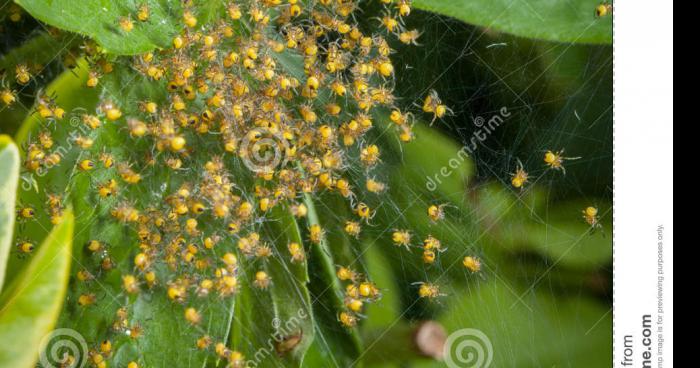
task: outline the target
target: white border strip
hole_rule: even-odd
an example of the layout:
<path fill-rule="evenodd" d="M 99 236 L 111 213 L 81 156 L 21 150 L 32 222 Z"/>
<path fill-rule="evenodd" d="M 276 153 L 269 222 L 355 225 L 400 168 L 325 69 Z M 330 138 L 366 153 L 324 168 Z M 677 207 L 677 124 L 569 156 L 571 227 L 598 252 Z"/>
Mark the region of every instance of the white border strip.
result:
<path fill-rule="evenodd" d="M 673 367 L 673 103 L 673 4 L 669 1 L 639 0 L 615 2 L 615 191 L 615 231 L 614 242 L 615 264 L 615 288 L 614 367 Z M 663 228 L 663 240 L 659 241 L 659 227 Z M 649 316 L 649 321 L 645 327 L 644 316 Z M 659 274 L 661 264 L 663 275 Z M 661 311 L 659 301 L 663 302 Z"/>

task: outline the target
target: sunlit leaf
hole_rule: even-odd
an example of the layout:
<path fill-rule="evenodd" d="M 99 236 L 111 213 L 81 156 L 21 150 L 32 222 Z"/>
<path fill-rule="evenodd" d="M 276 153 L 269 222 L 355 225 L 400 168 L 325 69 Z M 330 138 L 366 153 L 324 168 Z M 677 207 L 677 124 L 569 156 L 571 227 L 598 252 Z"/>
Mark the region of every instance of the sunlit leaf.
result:
<path fill-rule="evenodd" d="M 71 262 L 71 248 L 74 225 L 72 212 L 66 211 L 63 222 L 52 230 L 27 267 L 4 292 L 0 298 L 0 366 L 24 368 L 33 367 L 39 354 L 40 343 L 45 335 L 53 328 L 62 306 L 67 287 Z"/>
<path fill-rule="evenodd" d="M 19 153 L 17 148 L 9 136 L 0 135 L 0 173 L 3 173 L 0 177 L 0 291 L 2 291 L 7 263 L 11 248 L 15 217 L 15 199 L 19 174 Z"/>

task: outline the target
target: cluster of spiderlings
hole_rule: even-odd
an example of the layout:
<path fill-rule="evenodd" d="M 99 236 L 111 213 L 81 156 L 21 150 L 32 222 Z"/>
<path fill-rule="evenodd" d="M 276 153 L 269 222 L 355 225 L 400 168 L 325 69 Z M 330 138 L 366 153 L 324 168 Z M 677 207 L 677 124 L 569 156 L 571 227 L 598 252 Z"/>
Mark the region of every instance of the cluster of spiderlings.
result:
<path fill-rule="evenodd" d="M 366 277 L 347 267 L 339 267 L 337 271 L 337 276 L 340 281 L 347 284 L 345 290 L 345 296 L 344 303 L 346 310 L 341 312 L 338 319 L 342 325 L 349 328 L 356 326 L 366 303 L 371 303 L 377 300 L 381 297 L 380 291 L 374 283 L 366 280 Z"/>
<path fill-rule="evenodd" d="M 375 212 L 357 197 L 363 191 L 352 188 L 347 172 L 352 147 L 356 147 L 366 176 L 365 191 L 381 194 L 387 186 L 370 175 L 380 162 L 380 148 L 363 138 L 373 126 L 373 111 L 378 107 L 387 109 L 403 143 L 413 141 L 413 116 L 397 107 L 392 89 L 394 69 L 390 59 L 392 51 L 385 36 L 395 36 L 403 43 L 416 45 L 420 32 L 403 28 L 403 18 L 411 12 L 408 1 L 387 1 L 380 34 L 365 35 L 352 20 L 355 3 L 326 0 L 309 7 L 293 1 L 248 1 L 227 5 L 228 19 L 217 24 L 197 27 L 196 9 L 185 5 L 183 32 L 173 39 L 171 49 L 137 56 L 132 66 L 168 94 L 167 101 L 138 101 L 138 114 L 126 116 L 115 102 L 105 98 L 95 114 L 81 113 L 80 122 L 92 132 L 110 123 L 125 127 L 134 140 L 150 142 L 153 154 L 146 154 L 140 162 L 118 161 L 108 152 L 78 160 L 77 170 L 87 172 L 98 169 L 115 171 L 118 177 L 97 183 L 96 192 L 100 198 L 117 198 L 111 212 L 113 218 L 134 228 L 140 241 L 138 253 L 133 257 L 133 273 L 122 275 L 122 288 L 129 295 L 162 285 L 169 300 L 186 305 L 190 299 L 215 295 L 226 298 L 238 292 L 240 264 L 254 258 L 264 263 L 273 251 L 256 230 L 273 208 L 282 205 L 300 219 L 307 215 L 307 207 L 299 201 L 302 194 L 331 191 L 347 199 L 356 217 L 345 221 L 344 232 L 359 238 L 363 224 L 370 222 Z M 193 167 L 198 179 L 183 183 L 160 204 L 140 209 L 134 199 L 120 195 L 120 187 L 138 185 L 146 168 L 161 164 L 174 171 Z M 339 268 L 337 277 L 346 284 L 345 308 L 337 318 L 346 327 L 356 326 L 366 305 L 381 297 L 379 290 L 369 279 L 347 268 Z M 26 148 L 24 168 L 33 173 L 60 164 L 62 156 L 52 151 L 54 144 L 50 129 L 46 128 Z M 104 75 L 114 72 L 113 65 L 92 41 L 82 46 L 90 71 L 85 86 L 96 88 Z M 98 271 L 79 270 L 77 276 L 79 281 L 89 281 L 115 267 L 106 245 L 94 239 L 85 246 L 102 259 Z M 40 95 L 35 111 L 49 126 L 64 119 L 66 113 L 50 96 Z M 245 358 L 206 335 L 195 342 L 199 349 L 212 349 L 235 366 Z M 419 246 L 424 264 L 432 264 L 445 249 L 438 239 L 429 234 Z M 112 328 L 135 339 L 143 334 L 140 325 L 128 322 L 128 309 L 120 308 Z M 421 107 L 434 121 L 452 112 L 432 90 Z M 48 193 L 45 208 L 53 224 L 60 223 L 64 210 L 63 197 Z M 136 14 L 123 17 L 118 24 L 126 33 L 149 18 L 148 6 L 140 6 Z M 247 184 L 235 177 L 227 164 L 237 157 L 253 172 L 254 184 Z M 564 153 L 548 151 L 543 159 L 548 168 L 564 172 Z M 297 264 L 307 260 L 304 245 L 292 242 L 287 245 L 289 261 Z M 394 245 L 411 249 L 412 231 L 396 229 L 391 236 Z M 110 353 L 108 340 L 90 354 L 95 366 L 103 366 Z M 264 291 L 274 281 L 263 268 L 254 273 L 253 286 Z M 512 186 L 522 190 L 530 179 L 521 162 L 512 177 Z M 433 299 L 442 295 L 438 285 L 420 282 L 419 297 Z M 16 66 L 14 82 L 25 86 L 33 77 L 27 65 Z M 204 318 L 194 306 L 185 306 L 183 319 L 197 327 Z M 426 214 L 434 223 L 445 219 L 445 205 L 430 205 Z M 583 211 L 585 221 L 594 228 L 600 226 L 597 208 L 589 207 Z M 325 231 L 316 223 L 308 228 L 310 243 L 320 244 Z M 299 72 L 278 67 L 279 61 L 290 57 L 302 60 Z M 77 134 L 71 142 L 86 151 L 92 147 L 94 138 Z M 472 272 L 481 272 L 481 259 L 467 255 L 462 265 Z M 86 308 L 97 301 L 95 293 L 87 292 L 78 297 L 78 304 Z M 7 106 L 15 102 L 16 91 L 6 88 L 0 91 L 0 98 Z M 35 218 L 33 207 L 18 208 L 18 218 L 24 222 Z M 211 154 L 206 161 L 195 162 L 194 158 L 204 143 Z M 16 243 L 20 254 L 31 253 L 35 245 L 23 240 Z M 156 265 L 166 265 L 177 276 L 165 277 L 156 273 Z M 235 239 L 235 247 L 229 246 L 228 239 Z"/>
<path fill-rule="evenodd" d="M 322 0 L 309 5 L 295 0 L 250 0 L 226 4 L 226 18 L 215 24 L 200 24 L 195 7 L 185 0 L 182 31 L 172 39 L 172 47 L 134 57 L 130 65 L 167 98 L 137 101 L 136 106 L 120 106 L 114 98 L 104 97 L 94 113 L 80 112 L 79 121 L 86 130 L 70 139 L 85 152 L 76 163 L 78 172 L 107 172 L 94 186 L 94 195 L 111 203 L 110 216 L 136 233 L 138 245 L 131 272 L 121 275 L 123 293 L 130 295 L 161 288 L 172 302 L 183 305 L 183 318 L 194 327 L 202 325 L 204 317 L 192 301 L 210 296 L 229 298 L 240 290 L 240 274 L 245 264 L 259 267 L 250 279 L 256 289 L 265 290 L 276 281 L 266 272 L 264 264 L 274 252 L 260 230 L 275 208 L 282 208 L 303 219 L 309 210 L 301 201 L 306 194 L 331 192 L 347 200 L 354 218 L 346 219 L 343 230 L 352 237 L 359 237 L 364 224 L 370 223 L 376 212 L 361 200 L 362 193 L 382 193 L 387 187 L 372 175 L 381 161 L 381 148 L 365 139 L 378 109 L 386 110 L 402 142 L 413 141 L 413 116 L 397 106 L 393 93 L 394 73 L 388 36 L 407 44 L 417 44 L 419 31 L 406 29 L 403 20 L 412 11 L 408 0 L 385 0 L 380 31 L 366 35 L 352 18 L 358 4 L 343 0 Z M 52 151 L 51 126 L 64 119 L 65 111 L 47 96 L 40 96 L 36 111 L 48 124 L 26 148 L 25 169 L 33 173 L 59 165 L 62 157 Z M 377 286 L 365 276 L 341 267 L 336 275 L 345 285 L 345 309 L 338 314 L 339 323 L 348 328 L 356 326 L 367 303 L 375 302 L 382 296 Z M 107 150 L 97 154 L 91 151 L 97 131 L 111 126 L 126 131 L 136 147 L 149 146 L 138 158 L 127 160 Z M 157 172 L 186 173 L 186 181 L 145 202 L 134 197 L 145 178 Z M 90 70 L 85 86 L 91 88 L 99 87 L 104 76 L 114 71 L 114 65 L 90 40 L 82 48 Z M 86 283 L 115 268 L 108 244 L 95 238 L 85 248 L 100 260 L 96 270 L 79 269 L 77 279 Z M 244 356 L 206 334 L 196 341 L 197 348 L 212 351 L 235 367 L 244 366 Z M 144 329 L 129 319 L 127 306 L 118 310 L 111 330 L 138 340 Z M 451 113 L 435 92 L 430 92 L 421 108 L 434 121 Z M 119 28 L 128 33 L 150 18 L 148 6 L 140 6 L 135 13 L 120 18 Z M 444 248 L 439 240 L 429 235 L 421 245 L 423 262 L 431 265 Z M 59 223 L 64 210 L 63 198 L 50 194 L 47 209 L 53 223 Z M 288 263 L 302 263 L 308 258 L 303 243 L 287 243 Z M 103 367 L 112 350 L 108 340 L 89 355 L 94 366 Z M 319 245 L 326 235 L 319 224 L 309 224 L 308 237 L 312 247 Z M 391 238 L 396 246 L 411 247 L 411 231 L 396 229 Z M 365 188 L 353 188 L 349 173 L 351 169 L 365 173 Z M 444 205 L 429 206 L 427 214 L 435 223 L 445 218 Z M 76 299 L 86 309 L 97 302 L 96 292 L 86 291 Z M 439 287 L 425 283 L 419 290 L 420 297 L 440 297 Z M 466 257 L 463 266 L 475 273 L 482 267 L 478 258 Z M 33 209 L 19 209 L 19 218 L 33 219 Z M 17 83 L 27 82 L 28 75 L 18 68 Z M 246 173 L 231 169 L 245 163 Z M 361 167 L 349 168 L 355 158 Z M 29 253 L 33 247 L 22 245 Z"/>
<path fill-rule="evenodd" d="M 113 345 L 111 340 L 105 339 L 98 343 L 96 347 L 89 349 L 87 359 L 90 365 L 99 368 L 104 368 L 108 367 L 108 361 L 114 353 Z M 117 316 L 113 326 L 114 331 L 125 332 L 129 337 L 136 339 L 142 334 L 141 328 L 136 325 L 130 326 L 128 319 L 128 311 L 124 308 L 117 309 Z M 79 360 L 84 357 L 75 357 L 66 353 L 59 362 L 59 367 L 73 367 L 79 365 Z M 137 361 L 131 361 L 125 366 L 128 368 L 139 368 Z"/>

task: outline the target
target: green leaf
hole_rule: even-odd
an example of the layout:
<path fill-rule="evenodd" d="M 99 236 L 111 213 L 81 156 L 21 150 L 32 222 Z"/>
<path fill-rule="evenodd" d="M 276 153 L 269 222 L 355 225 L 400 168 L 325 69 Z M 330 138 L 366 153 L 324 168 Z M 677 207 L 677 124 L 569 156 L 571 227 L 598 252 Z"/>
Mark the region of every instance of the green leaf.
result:
<path fill-rule="evenodd" d="M 612 205 L 606 200 L 585 201 L 581 200 L 565 201 L 552 205 L 545 202 L 541 190 L 529 188 L 522 197 L 510 192 L 513 190 L 497 184 L 480 188 L 478 211 L 495 224 L 488 235 L 496 247 L 511 254 L 532 252 L 562 267 L 585 271 L 599 269 L 608 266 L 612 258 L 612 239 L 610 233 L 612 226 Z M 593 228 L 582 218 L 582 211 L 589 206 L 598 206 L 600 217 L 600 228 Z"/>
<path fill-rule="evenodd" d="M 450 334 L 469 328 L 482 331 L 491 342 L 493 361 L 491 366 L 500 367 L 558 367 L 564 362 L 583 367 L 600 367 L 609 365 L 612 352 L 612 315 L 610 306 L 591 298 L 583 296 L 563 298 L 551 295 L 547 290 L 537 291 L 520 298 L 521 289 L 515 289 L 499 280 L 493 280 L 468 289 L 447 290 L 450 311 L 440 319 Z M 433 362 L 413 365 L 418 368 L 435 368 L 444 367 L 444 363 Z M 455 344 L 451 351 L 455 352 L 457 348 Z"/>
<path fill-rule="evenodd" d="M 430 280 L 439 284 L 445 295 L 432 304 L 441 304 L 446 310 L 436 319 L 446 328 L 448 335 L 468 328 L 481 330 L 491 341 L 493 348 L 493 366 L 504 367 L 554 367 L 564 362 L 591 367 L 609 364 L 612 320 L 609 304 L 601 299 L 593 298 L 577 289 L 566 295 L 553 293 L 552 285 L 543 280 L 539 286 L 531 289 L 533 278 L 521 283 L 500 270 L 505 267 L 521 268 L 520 262 L 509 265 L 500 259 L 496 263 L 490 264 L 482 277 L 476 277 L 473 283 L 465 286 L 452 283 L 445 277 L 436 277 Z M 398 288 L 388 288 L 383 292 L 386 302 L 368 307 L 370 330 L 383 333 L 398 322 L 400 317 L 407 311 L 404 305 L 388 302 L 402 297 L 406 290 Z M 380 355 L 374 368 L 397 368 L 406 365 L 404 356 Z M 373 275 L 386 274 L 384 263 L 377 259 L 379 254 L 371 251 L 369 268 Z M 444 368 L 445 362 L 425 361 L 411 361 L 410 366 L 418 368 Z M 392 278 L 386 275 L 381 279 L 374 279 L 387 285 Z"/>
<path fill-rule="evenodd" d="M 26 269 L 5 292 L 0 298 L 0 366 L 24 368 L 33 367 L 37 359 L 39 345 L 43 337 L 53 328 L 62 306 L 67 287 L 71 262 L 71 248 L 74 224 L 72 212 L 67 209 L 63 222 L 55 227 L 45 240 Z"/>
<path fill-rule="evenodd" d="M 414 125 L 413 131 L 416 137 L 414 141 L 404 144 L 400 143 L 395 133 L 388 134 L 388 137 L 383 139 L 386 146 L 391 147 L 393 152 L 392 156 L 399 157 L 398 162 L 393 162 L 389 167 L 397 172 L 393 177 L 402 177 L 401 185 L 421 193 L 438 195 L 439 199 L 448 201 L 453 205 L 468 210 L 468 204 L 465 197 L 470 180 L 474 174 L 475 168 L 466 146 L 461 146 L 451 138 L 442 133 L 437 129 L 420 122 Z M 384 127 L 391 125 L 386 114 L 382 114 L 377 117 Z"/>
<path fill-rule="evenodd" d="M 336 231 L 328 231 L 319 244 L 311 246 L 309 267 L 311 275 L 310 288 L 314 302 L 313 304 L 319 331 L 317 342 L 322 350 L 333 353 L 326 358 L 334 362 L 334 366 L 350 366 L 357 361 L 362 351 L 362 346 L 359 334 L 356 328 L 349 329 L 342 326 L 338 320 L 339 313 L 345 309 L 343 297 L 345 291 L 335 273 L 335 266 L 340 264 L 350 266 L 355 259 L 351 250 L 352 244 L 346 233 L 338 230 L 344 225 L 338 221 L 332 222 L 331 215 L 324 211 L 324 217 L 330 219 L 321 223 L 313 198 L 307 194 L 304 199 L 308 212 L 307 217 L 309 225 L 319 225 L 325 229 L 329 229 L 329 223 L 333 223 L 332 228 Z M 336 200 L 324 205 L 329 205 L 338 213 L 346 204 Z"/>
<path fill-rule="evenodd" d="M 176 17 L 180 16 L 180 2 L 172 2 L 164 0 L 131 1 L 116 1 L 112 0 L 96 1 L 50 0 L 17 0 L 16 2 L 35 18 L 50 25 L 66 30 L 88 36 L 96 40 L 108 53 L 131 55 L 146 52 L 158 47 L 164 47 L 168 45 L 177 31 Z M 150 16 L 148 20 L 142 23 L 135 17 L 141 3 L 149 4 Z M 133 30 L 127 32 L 120 28 L 120 20 L 125 17 L 130 17 L 134 25 Z"/>
<path fill-rule="evenodd" d="M 599 209 L 601 216 L 600 222 L 601 228 L 592 228 L 582 217 L 582 210 L 593 203 L 579 201 L 567 203 L 561 203 L 538 215 L 542 220 L 533 219 L 526 223 L 521 234 L 507 234 L 507 243 L 530 248 L 535 250 L 558 263 L 576 269 L 593 269 L 607 266 L 612 261 L 612 238 L 609 233 L 612 228 L 612 205 L 608 203 L 602 204 Z M 523 239 L 522 234 L 527 234 Z"/>
<path fill-rule="evenodd" d="M 0 135 L 0 173 L 3 173 L 0 177 L 0 292 L 2 290 L 8 258 L 10 253 L 15 217 L 15 200 L 19 176 L 19 153 L 17 147 L 8 136 Z"/>
<path fill-rule="evenodd" d="M 316 334 L 311 298 L 307 286 L 309 279 L 306 262 L 292 263 L 287 247 L 290 242 L 304 244 L 298 224 L 287 208 L 275 207 L 263 229 L 268 238 L 273 239 L 272 246 L 273 255 L 264 263 L 251 263 L 247 264 L 239 282 L 240 286 L 236 299 L 230 344 L 232 349 L 242 352 L 248 361 L 262 367 L 301 367 L 308 350 L 314 341 Z M 256 271 L 265 271 L 271 279 L 271 283 L 267 291 L 253 287 Z"/>
<path fill-rule="evenodd" d="M 523 37 L 562 42 L 598 44 L 610 44 L 612 40 L 612 17 L 598 19 L 594 16 L 595 8 L 602 2 L 598 0 L 578 0 L 565 2 L 553 0 L 428 0 L 416 0 L 412 3 L 416 8 L 454 17 L 467 23 L 483 27 L 487 30 L 501 31 Z"/>
<path fill-rule="evenodd" d="M 287 245 L 291 242 L 304 243 L 296 220 L 288 209 L 276 207 L 268 221 L 269 228 L 267 233 L 274 241 L 273 247 L 275 256 L 266 264 L 268 272 L 273 281 L 270 287 L 270 295 L 272 299 L 274 315 L 274 321 L 278 321 L 285 325 L 290 324 L 291 329 L 279 328 L 274 328 L 272 332 L 278 334 L 282 333 L 283 338 L 297 337 L 301 333 L 301 340 L 292 347 L 278 350 L 279 357 L 286 362 L 292 363 L 288 366 L 300 367 L 307 350 L 314 338 L 315 330 L 311 300 L 308 288 L 309 276 L 306 263 L 292 263 L 288 254 Z"/>

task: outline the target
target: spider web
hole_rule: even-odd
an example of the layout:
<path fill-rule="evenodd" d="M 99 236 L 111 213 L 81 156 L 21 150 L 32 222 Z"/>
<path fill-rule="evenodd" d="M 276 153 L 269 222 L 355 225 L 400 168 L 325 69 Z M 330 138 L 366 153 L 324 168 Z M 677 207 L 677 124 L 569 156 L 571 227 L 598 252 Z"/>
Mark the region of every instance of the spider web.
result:
<path fill-rule="evenodd" d="M 511 115 L 470 154 L 476 174 L 460 194 L 463 202 L 476 208 L 470 212 L 447 207 L 449 223 L 441 231 L 465 242 L 445 245 L 458 254 L 474 253 L 484 259 L 484 271 L 476 276 L 461 269 L 461 258 L 442 257 L 430 268 L 415 262 L 417 254 L 401 253 L 392 261 L 380 249 L 385 243 L 362 243 L 353 249 L 358 264 L 352 266 L 370 275 L 383 289 L 384 299 L 370 308 L 363 330 L 376 332 L 379 337 L 391 338 L 393 328 L 415 320 L 438 319 L 450 333 L 469 327 L 483 331 L 493 344 L 493 367 L 540 367 L 544 366 L 585 367 L 611 364 L 611 268 L 610 225 L 591 235 L 583 222 L 578 206 L 567 212 L 560 210 L 564 204 L 575 203 L 598 205 L 608 218 L 612 192 L 612 51 L 610 47 L 557 44 L 521 39 L 469 26 L 442 16 L 419 13 L 408 24 L 424 31 L 420 47 L 399 47 L 392 59 L 397 66 L 396 95 L 401 97 L 399 104 L 420 115 L 420 105 L 430 90 L 436 90 L 454 113 L 432 126 L 462 144 L 468 144 L 478 127 L 473 123 L 481 117 L 487 120 L 506 108 Z M 387 197 L 377 203 L 381 212 L 396 221 L 368 226 L 367 233 L 383 239 L 413 215 L 405 205 Z M 474 198 L 487 196 L 494 189 L 510 200 L 492 220 L 478 210 Z M 566 174 L 547 169 L 541 160 L 546 150 L 565 150 L 564 156 L 582 158 L 565 162 Z M 417 289 L 413 282 L 439 282 L 444 296 L 428 303 L 415 300 Z M 327 359 L 327 367 L 339 366 L 323 332 L 317 331 L 315 350 Z M 510 175 L 521 164 L 529 172 L 532 182 L 522 191 L 511 188 Z M 434 202 L 418 187 L 404 193 L 406 202 L 423 209 Z M 387 360 L 386 367 L 442 367 L 444 363 L 395 363 L 397 357 L 387 355 L 377 361 Z M 544 233 L 544 241 L 528 241 L 528 232 L 534 228 Z M 369 350 L 383 346 L 384 340 L 365 342 Z M 437 174 L 420 167 L 411 167 L 426 177 Z M 594 257 L 583 247 L 591 245 L 600 250 Z M 357 169 L 353 176 L 361 178 L 367 174 Z M 377 173 L 379 181 L 392 179 Z"/>
<path fill-rule="evenodd" d="M 424 31 L 419 47 L 400 47 L 394 58 L 395 64 L 401 66 L 397 74 L 397 96 L 401 96 L 400 106 L 410 106 L 418 116 L 424 96 L 434 89 L 455 113 L 433 126 L 466 146 L 479 127 L 474 122 L 481 118 L 488 120 L 506 108 L 511 115 L 470 153 L 477 172 L 461 195 L 465 203 L 473 204 L 475 198 L 494 188 L 511 199 L 505 213 L 491 223 L 474 212 L 447 211 L 456 225 L 446 227 L 465 243 L 447 245 L 479 254 L 484 260 L 484 273 L 476 278 L 464 270 L 461 282 L 451 282 L 448 275 L 461 266 L 461 259 L 439 259 L 435 266 L 425 267 L 414 262 L 415 254 L 400 255 L 395 268 L 387 266 L 379 248 L 386 244 L 368 245 L 361 263 L 377 279 L 384 279 L 386 291 L 381 305 L 371 307 L 365 330 L 376 331 L 386 339 L 393 337 L 392 329 L 408 320 L 438 319 L 450 333 L 469 327 L 483 331 L 493 346 L 493 366 L 532 367 L 552 366 L 571 367 L 606 366 L 612 363 L 611 281 L 612 277 L 610 224 L 595 234 L 587 230 L 574 204 L 591 204 L 605 210 L 603 218 L 610 218 L 612 191 L 612 52 L 611 47 L 562 44 L 527 40 L 466 25 L 446 17 L 422 13 L 408 23 Z M 419 281 L 442 281 L 444 296 L 426 309 L 413 310 L 417 300 L 407 295 L 406 284 L 395 280 L 398 274 L 407 277 L 423 276 Z M 554 172 L 543 164 L 542 158 L 547 150 L 564 151 L 566 173 Z M 521 192 L 510 185 L 511 175 L 521 164 L 530 174 L 530 184 Z M 396 358 L 386 355 L 384 367 L 443 367 L 444 363 L 388 363 Z M 399 219 L 408 216 L 400 204 L 385 201 L 381 204 Z M 432 200 L 418 191 L 407 195 L 426 207 Z M 387 342 L 380 339 L 368 342 L 370 350 Z M 540 238 L 529 240 L 529 229 L 537 229 Z M 427 179 L 437 173 L 422 171 Z M 475 218 L 479 227 L 468 226 Z"/>

